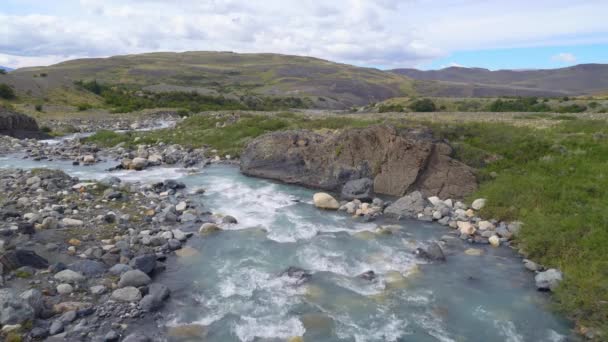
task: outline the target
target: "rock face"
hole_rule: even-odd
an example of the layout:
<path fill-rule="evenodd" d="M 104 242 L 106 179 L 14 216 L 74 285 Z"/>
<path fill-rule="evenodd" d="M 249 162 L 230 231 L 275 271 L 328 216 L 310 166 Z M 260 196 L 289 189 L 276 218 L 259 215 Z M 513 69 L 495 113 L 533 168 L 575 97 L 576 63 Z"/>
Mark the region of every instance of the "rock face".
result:
<path fill-rule="evenodd" d="M 349 129 L 334 133 L 321 134 L 305 130 L 273 132 L 259 137 L 248 144 L 241 157 L 240 168 L 244 174 L 277 180 L 332 191 L 340 191 L 348 181 L 369 178 L 373 180 L 373 192 L 380 194 L 401 196 L 414 190 L 420 190 L 425 196 L 454 197 L 461 197 L 474 191 L 477 185 L 473 169 L 451 158 L 453 150 L 447 143 L 434 140 L 429 131 L 409 130 L 398 130 L 386 124 L 359 129 Z"/>
<path fill-rule="evenodd" d="M 14 112 L 0 106 L 0 135 L 6 135 L 21 139 L 27 138 L 44 139 L 51 138 L 48 135 L 40 131 L 36 120 L 26 115 Z"/>

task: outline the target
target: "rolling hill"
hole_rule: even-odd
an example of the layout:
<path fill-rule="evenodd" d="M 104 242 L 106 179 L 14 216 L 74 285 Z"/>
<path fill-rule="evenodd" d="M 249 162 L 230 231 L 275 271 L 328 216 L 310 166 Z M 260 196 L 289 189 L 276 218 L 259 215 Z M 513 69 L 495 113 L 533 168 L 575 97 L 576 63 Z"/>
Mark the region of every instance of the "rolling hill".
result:
<path fill-rule="evenodd" d="M 195 91 L 202 94 L 235 97 L 246 95 L 289 97 L 305 97 L 311 99 L 316 106 L 323 108 L 344 108 L 355 105 L 362 105 L 393 97 L 413 94 L 413 82 L 409 78 L 375 69 L 336 63 L 315 58 L 274 54 L 240 54 L 229 52 L 186 52 L 182 53 L 152 53 L 111 57 L 73 60 L 46 67 L 22 68 L 0 77 L 0 83 L 9 83 L 18 93 L 34 97 L 54 98 L 58 91 L 77 92 L 72 82 L 80 80 L 94 80 L 111 85 L 120 84 L 134 88 L 158 92 L 167 91 Z"/>
<path fill-rule="evenodd" d="M 480 68 L 449 67 L 444 69 L 424 71 L 415 69 L 394 69 L 390 72 L 422 81 L 435 81 L 436 92 L 459 90 L 465 92 L 477 93 L 477 96 L 494 96 L 489 94 L 500 92 L 510 92 L 516 95 L 524 93 L 537 93 L 537 95 L 547 94 L 580 95 L 599 93 L 608 90 L 608 64 L 582 64 L 566 68 L 538 70 L 502 70 L 492 71 Z M 420 85 L 431 88 L 427 82 Z"/>

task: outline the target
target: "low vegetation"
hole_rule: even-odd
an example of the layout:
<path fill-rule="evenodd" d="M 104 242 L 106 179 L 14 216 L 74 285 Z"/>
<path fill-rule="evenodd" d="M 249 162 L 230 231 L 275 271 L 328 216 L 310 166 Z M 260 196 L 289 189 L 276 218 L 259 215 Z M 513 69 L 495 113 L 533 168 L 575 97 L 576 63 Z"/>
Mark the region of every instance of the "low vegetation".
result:
<path fill-rule="evenodd" d="M 421 122 L 414 123 L 396 119 L 387 119 L 389 123 L 402 127 L 423 124 L 432 127 L 437 137 L 450 140 L 455 147 L 456 157 L 479 169 L 480 189 L 473 197 L 486 197 L 489 203 L 482 211 L 483 216 L 504 220 L 520 220 L 525 223 L 517 241 L 523 252 L 531 258 L 548 266 L 561 268 L 566 277 L 555 293 L 557 307 L 585 326 L 599 327 L 608 333 L 608 254 L 605 247 L 608 243 L 608 173 L 608 124 L 604 121 L 583 120 L 575 117 L 557 116 L 561 120 L 548 128 L 540 129 L 513 126 L 505 123 L 460 123 L 456 124 Z M 88 140 L 106 145 L 122 143 L 134 145 L 136 136 L 139 143 L 178 143 L 194 147 L 206 145 L 218 150 L 220 154 L 238 155 L 248 141 L 266 132 L 287 129 L 303 128 L 310 129 L 337 129 L 349 127 L 362 127 L 379 123 L 379 119 L 366 119 L 351 116 L 309 118 L 291 113 L 277 115 L 205 116 L 199 115 L 188 118 L 175 129 L 122 135 L 111 132 L 99 132 Z"/>
<path fill-rule="evenodd" d="M 102 97 L 106 106 L 111 108 L 112 112 L 119 113 L 129 112 L 152 108 L 181 108 L 186 111 L 193 112 L 220 110 L 258 110 L 263 111 L 296 108 L 307 108 L 312 104 L 301 97 L 276 97 L 245 95 L 228 97 L 222 96 L 203 95 L 196 92 L 150 92 L 129 89 L 125 87 L 111 86 L 99 83 L 95 80 L 86 82 L 82 81 L 74 82 L 80 87 Z M 78 110 L 85 110 L 91 108 L 84 105 L 79 105 Z"/>

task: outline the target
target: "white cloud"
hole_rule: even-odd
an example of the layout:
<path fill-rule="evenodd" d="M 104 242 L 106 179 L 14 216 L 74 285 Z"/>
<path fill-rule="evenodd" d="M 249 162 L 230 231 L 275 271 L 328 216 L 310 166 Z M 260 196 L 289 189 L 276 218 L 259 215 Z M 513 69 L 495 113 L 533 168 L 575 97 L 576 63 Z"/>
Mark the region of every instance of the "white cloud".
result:
<path fill-rule="evenodd" d="M 551 59 L 552 61 L 569 64 L 573 64 L 576 63 L 577 59 L 575 55 L 571 53 L 559 53 L 557 54 L 552 56 Z"/>
<path fill-rule="evenodd" d="M 59 0 L 41 13 L 24 5 L 19 14 L 4 14 L 0 8 L 0 54 L 11 57 L 9 66 L 22 66 L 31 63 L 49 63 L 75 56 L 92 57 L 155 51 L 217 50 L 243 52 L 271 52 L 314 56 L 357 65 L 390 67 L 419 65 L 457 50 L 546 45 L 587 42 L 608 42 L 608 22 L 601 17 L 608 11 L 608 1 L 590 0 L 582 3 L 565 0 L 513 0 L 509 2 L 474 0 L 338 0 L 330 2 L 319 0 L 267 0 L 260 2 L 245 0 Z"/>

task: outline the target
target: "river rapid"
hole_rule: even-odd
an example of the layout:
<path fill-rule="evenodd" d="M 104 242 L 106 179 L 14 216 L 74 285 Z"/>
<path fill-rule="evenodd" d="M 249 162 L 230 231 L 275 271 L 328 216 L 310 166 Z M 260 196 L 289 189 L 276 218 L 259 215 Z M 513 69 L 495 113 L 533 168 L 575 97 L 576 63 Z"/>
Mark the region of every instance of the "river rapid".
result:
<path fill-rule="evenodd" d="M 235 216 L 239 223 L 223 227 L 224 231 L 191 239 L 188 246 L 193 252 L 187 256 L 170 259 L 166 271 L 154 280 L 165 284 L 172 290 L 171 299 L 154 321 L 142 321 L 142 330 L 148 324 L 166 326 L 170 341 L 283 341 L 299 337 L 306 341 L 571 341 L 571 323 L 550 311 L 548 295 L 535 290 L 533 274 L 526 270 L 515 252 L 505 247 L 473 246 L 459 239 L 446 228 L 435 223 L 381 219 L 373 222 L 363 222 L 342 213 L 317 210 L 312 204 L 313 190 L 243 176 L 234 165 L 214 165 L 195 171 L 178 168 L 156 167 L 140 171 L 106 171 L 114 162 L 103 162 L 90 166 L 75 166 L 69 161 L 33 161 L 17 155 L 0 157 L 0 168 L 55 168 L 82 179 L 98 179 L 112 175 L 129 182 L 150 182 L 172 178 L 184 182 L 188 189 L 203 187 L 206 193 L 189 195 L 191 200 L 202 204 L 212 213 Z M 412 254 L 415 249 L 441 240 L 447 262 L 426 263 Z M 283 272 L 290 267 L 296 267 L 308 272 L 305 278 L 293 278 Z M 481 249 L 484 253 L 478 257 L 463 252 L 472 247 Z M 393 234 L 377 234 L 377 226 L 384 226 Z M 371 280 L 359 276 L 371 270 L 376 276 Z"/>

